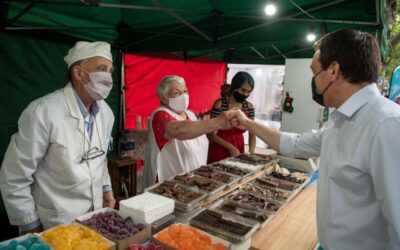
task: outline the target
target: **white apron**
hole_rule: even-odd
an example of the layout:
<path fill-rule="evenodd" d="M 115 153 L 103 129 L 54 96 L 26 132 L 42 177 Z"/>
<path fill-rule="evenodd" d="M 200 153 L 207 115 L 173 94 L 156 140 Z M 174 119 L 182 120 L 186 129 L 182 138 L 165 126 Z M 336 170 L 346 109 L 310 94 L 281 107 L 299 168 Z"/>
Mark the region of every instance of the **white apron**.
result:
<path fill-rule="evenodd" d="M 179 121 L 185 120 L 179 115 L 165 107 L 161 106 L 152 113 L 149 123 L 148 146 L 146 152 L 144 184 L 144 188 L 154 184 L 157 176 L 160 182 L 167 180 L 179 174 L 186 173 L 206 164 L 208 151 L 208 140 L 205 134 L 194 139 L 185 140 L 173 139 L 169 140 L 160 151 L 156 141 L 152 126 L 152 120 L 155 114 L 160 111 L 165 111 Z M 186 110 L 185 112 L 191 121 L 197 121 L 197 119 L 193 112 Z"/>

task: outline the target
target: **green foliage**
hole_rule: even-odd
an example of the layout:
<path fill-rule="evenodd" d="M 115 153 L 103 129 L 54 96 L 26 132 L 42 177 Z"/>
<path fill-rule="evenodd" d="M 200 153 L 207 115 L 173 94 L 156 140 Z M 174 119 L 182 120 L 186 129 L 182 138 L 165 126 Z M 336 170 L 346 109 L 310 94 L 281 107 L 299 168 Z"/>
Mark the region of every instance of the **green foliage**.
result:
<path fill-rule="evenodd" d="M 400 36 L 400 24 L 397 20 L 400 20 L 400 15 L 398 14 L 397 14 L 396 22 L 393 22 L 392 27 L 391 37 L 390 41 L 394 41 L 395 41 L 393 44 L 390 42 L 389 47 L 388 59 L 386 69 L 386 75 L 388 79 L 389 79 L 394 69 L 398 66 L 400 66 L 400 41 L 398 41 L 392 40 Z"/>

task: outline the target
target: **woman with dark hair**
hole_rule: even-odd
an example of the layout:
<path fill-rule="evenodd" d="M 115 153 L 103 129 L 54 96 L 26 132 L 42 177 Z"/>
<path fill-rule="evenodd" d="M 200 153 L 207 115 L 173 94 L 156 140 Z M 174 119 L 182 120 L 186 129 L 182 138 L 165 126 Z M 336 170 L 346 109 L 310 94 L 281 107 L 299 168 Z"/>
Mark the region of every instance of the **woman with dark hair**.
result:
<path fill-rule="evenodd" d="M 228 95 L 223 96 L 215 101 L 211 111 L 211 118 L 218 117 L 222 112 L 233 108 L 242 110 L 250 119 L 254 119 L 255 115 L 253 104 L 247 101 L 246 100 L 254 88 L 254 79 L 249 73 L 240 71 L 233 77 Z M 233 128 L 226 130 L 218 130 L 218 132 L 206 134 L 210 142 L 208 157 L 208 163 L 219 161 L 226 158 L 244 153 L 244 142 L 243 133 L 247 131 L 237 128 Z M 255 144 L 255 136 L 249 132 L 249 151 L 254 154 Z"/>

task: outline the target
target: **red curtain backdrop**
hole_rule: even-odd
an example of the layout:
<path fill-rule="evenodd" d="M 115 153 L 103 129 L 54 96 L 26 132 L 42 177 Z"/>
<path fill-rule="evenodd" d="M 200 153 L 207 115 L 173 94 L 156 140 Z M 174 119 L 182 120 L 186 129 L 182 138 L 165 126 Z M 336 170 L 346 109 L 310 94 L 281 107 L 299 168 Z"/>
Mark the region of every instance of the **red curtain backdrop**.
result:
<path fill-rule="evenodd" d="M 174 58 L 170 55 L 163 54 L 151 55 L 125 54 L 124 58 L 125 68 L 125 104 L 126 116 L 125 129 L 136 129 L 137 116 L 141 116 L 142 126 L 146 126 L 148 118 L 151 114 L 160 104 L 157 97 L 157 86 L 163 77 L 167 75 L 179 75 L 185 79 L 189 94 L 190 100 L 189 109 L 197 113 L 208 111 L 212 106 L 213 102 L 220 97 L 220 86 L 225 82 L 226 74 L 226 63 L 219 61 L 185 61 L 182 59 Z"/>

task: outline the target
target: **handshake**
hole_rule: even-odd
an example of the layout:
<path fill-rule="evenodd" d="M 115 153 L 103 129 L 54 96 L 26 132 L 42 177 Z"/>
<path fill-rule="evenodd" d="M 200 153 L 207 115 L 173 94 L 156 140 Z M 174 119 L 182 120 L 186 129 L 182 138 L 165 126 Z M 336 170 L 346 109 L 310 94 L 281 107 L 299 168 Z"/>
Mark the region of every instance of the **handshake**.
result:
<path fill-rule="evenodd" d="M 242 110 L 236 109 L 231 109 L 222 113 L 215 119 L 218 120 L 220 129 L 224 130 L 229 129 L 236 127 L 244 130 L 248 129 L 249 122 L 253 121 L 247 117 L 246 114 L 244 114 Z"/>

